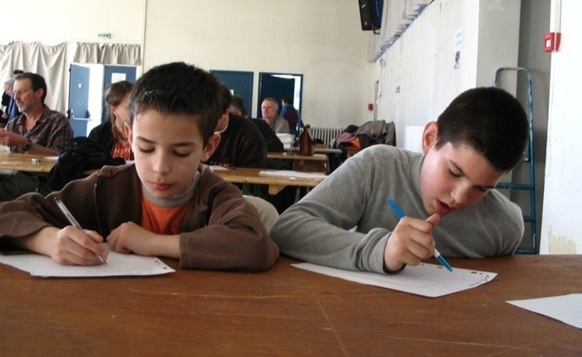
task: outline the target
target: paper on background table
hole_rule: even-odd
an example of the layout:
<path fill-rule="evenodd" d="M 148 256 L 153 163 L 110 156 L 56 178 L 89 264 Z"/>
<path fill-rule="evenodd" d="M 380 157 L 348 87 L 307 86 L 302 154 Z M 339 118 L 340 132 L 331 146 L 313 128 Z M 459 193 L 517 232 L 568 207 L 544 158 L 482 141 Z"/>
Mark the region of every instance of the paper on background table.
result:
<path fill-rule="evenodd" d="M 267 176 L 278 176 L 294 178 L 319 178 L 323 179 L 327 177 L 327 175 L 322 173 L 321 174 L 296 171 L 288 170 L 275 170 L 271 171 L 260 171 L 258 175 Z"/>
<path fill-rule="evenodd" d="M 156 257 L 145 257 L 132 254 L 122 254 L 110 251 L 107 260 L 107 264 L 95 266 L 67 266 L 58 264 L 49 257 L 33 253 L 13 255 L 4 255 L 0 254 L 0 262 L 28 272 L 33 276 L 50 277 L 94 277 L 117 276 L 140 276 L 165 274 L 174 272 L 176 271 Z"/>
<path fill-rule="evenodd" d="M 321 266 L 309 263 L 301 263 L 297 264 L 291 264 L 295 267 L 330 276 L 364 284 L 376 286 L 419 295 L 429 297 L 438 297 L 473 288 L 488 282 L 492 280 L 497 274 L 490 272 L 463 269 L 455 267 L 453 272 L 450 272 L 445 268 L 439 265 L 423 263 L 417 266 L 407 266 L 402 272 L 392 275 L 385 275 L 372 272 L 350 271 Z"/>
<path fill-rule="evenodd" d="M 506 301 L 510 304 L 560 321 L 565 323 L 582 329 L 582 294 L 571 294 L 559 296 L 531 299 Z"/>

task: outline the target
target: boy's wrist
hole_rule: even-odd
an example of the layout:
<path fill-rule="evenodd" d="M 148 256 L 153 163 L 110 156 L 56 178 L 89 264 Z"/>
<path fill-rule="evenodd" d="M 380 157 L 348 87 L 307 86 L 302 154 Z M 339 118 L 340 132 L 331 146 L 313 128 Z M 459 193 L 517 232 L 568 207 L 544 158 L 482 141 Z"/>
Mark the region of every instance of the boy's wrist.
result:
<path fill-rule="evenodd" d="M 384 272 L 388 274 L 395 274 L 399 273 L 405 269 L 406 268 L 406 264 L 402 264 L 399 269 L 394 270 L 389 268 L 386 262 L 385 261 L 383 268 Z"/>

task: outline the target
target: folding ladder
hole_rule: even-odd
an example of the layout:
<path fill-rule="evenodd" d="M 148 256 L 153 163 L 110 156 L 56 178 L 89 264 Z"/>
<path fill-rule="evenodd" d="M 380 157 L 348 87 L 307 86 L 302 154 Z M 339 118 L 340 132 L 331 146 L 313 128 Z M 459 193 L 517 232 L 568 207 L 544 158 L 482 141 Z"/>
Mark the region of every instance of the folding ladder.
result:
<path fill-rule="evenodd" d="M 493 86 L 497 86 L 498 78 L 501 71 L 516 71 L 525 75 L 527 82 L 528 99 L 527 108 L 527 112 L 529 124 L 529 140 L 524 155 L 524 162 L 529 165 L 529 183 L 499 183 L 497 186 L 498 189 L 518 190 L 529 191 L 530 203 L 529 215 L 524 215 L 524 222 L 530 224 L 530 229 L 531 235 L 529 248 L 518 248 L 517 253 L 528 254 L 538 254 L 537 239 L 536 199 L 535 188 L 535 171 L 534 148 L 533 101 L 531 76 L 529 70 L 521 67 L 501 67 L 496 70 L 493 79 Z"/>

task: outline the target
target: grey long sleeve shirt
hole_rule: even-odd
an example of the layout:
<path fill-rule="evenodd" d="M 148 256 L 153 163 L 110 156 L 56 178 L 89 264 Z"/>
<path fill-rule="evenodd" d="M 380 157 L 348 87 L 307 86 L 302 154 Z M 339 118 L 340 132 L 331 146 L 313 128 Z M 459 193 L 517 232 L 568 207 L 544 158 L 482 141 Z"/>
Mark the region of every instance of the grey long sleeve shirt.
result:
<path fill-rule="evenodd" d="M 425 219 L 429 217 L 421 200 L 420 181 L 420 171 L 424 158 L 422 154 L 410 152 L 385 145 L 378 145 L 367 148 L 348 160 L 299 202 L 282 214 L 271 231 L 271 237 L 279 246 L 282 253 L 307 262 L 351 270 L 383 272 L 384 249 L 392 231 L 400 220 L 385 202 L 390 197 L 401 206 L 408 216 Z M 472 206 L 445 216 L 433 231 L 437 248 L 445 257 L 457 257 L 476 258 L 513 254 L 523 236 L 524 224 L 520 208 L 496 190 L 491 190 L 484 198 Z"/>

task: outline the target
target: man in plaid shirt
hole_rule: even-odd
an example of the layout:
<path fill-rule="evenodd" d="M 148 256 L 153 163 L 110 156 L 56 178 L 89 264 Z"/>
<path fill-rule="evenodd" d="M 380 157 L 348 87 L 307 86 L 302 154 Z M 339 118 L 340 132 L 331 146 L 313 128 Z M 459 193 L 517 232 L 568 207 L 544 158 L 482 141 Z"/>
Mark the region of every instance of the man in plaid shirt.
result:
<path fill-rule="evenodd" d="M 43 77 L 37 74 L 27 72 L 20 75 L 16 78 L 13 89 L 13 98 L 22 114 L 8 123 L 0 133 L 0 144 L 10 147 L 11 151 L 17 153 L 26 153 L 50 156 L 55 156 L 68 147 L 74 135 L 68 119 L 63 114 L 48 108 L 44 103 L 47 93 L 47 86 Z M 48 194 L 47 186 L 43 184 L 43 180 L 34 175 L 19 172 L 17 174 L 0 176 L 0 200 L 10 200 L 30 191 L 43 191 Z"/>

